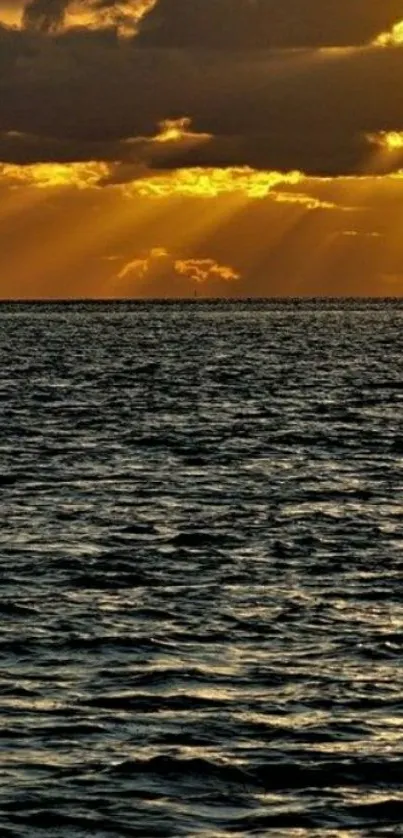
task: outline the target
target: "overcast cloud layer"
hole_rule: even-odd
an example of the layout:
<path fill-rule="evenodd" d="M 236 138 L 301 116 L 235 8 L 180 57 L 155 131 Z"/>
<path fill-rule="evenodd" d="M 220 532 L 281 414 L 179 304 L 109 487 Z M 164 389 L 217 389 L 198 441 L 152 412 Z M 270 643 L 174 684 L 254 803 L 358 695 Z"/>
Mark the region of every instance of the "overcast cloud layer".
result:
<path fill-rule="evenodd" d="M 320 176 L 394 170 L 403 166 L 403 152 L 377 158 L 368 137 L 387 131 L 403 131 L 403 46 L 378 47 L 370 44 L 403 18 L 403 0 L 249 0 L 171 0 L 120 2 L 102 0 L 74 5 L 78 15 L 91 12 L 91 25 L 79 28 L 65 28 L 70 4 L 64 0 L 32 0 L 23 11 L 21 28 L 0 27 L 0 162 L 22 163 L 97 160 L 128 162 L 127 172 L 132 177 L 145 168 L 245 165 L 275 170 L 299 170 Z M 163 120 L 190 117 L 192 126 L 176 142 L 162 144 L 154 139 Z M 119 31 L 129 32 L 129 19 L 138 30 L 132 37 L 119 37 Z"/>

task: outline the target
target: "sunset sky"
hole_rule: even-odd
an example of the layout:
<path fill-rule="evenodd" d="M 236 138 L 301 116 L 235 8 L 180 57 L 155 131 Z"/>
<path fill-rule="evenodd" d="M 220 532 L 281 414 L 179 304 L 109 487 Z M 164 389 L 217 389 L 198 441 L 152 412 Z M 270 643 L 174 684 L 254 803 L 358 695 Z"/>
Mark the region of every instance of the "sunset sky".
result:
<path fill-rule="evenodd" d="M 0 298 L 151 297 L 217 296 L 326 295 L 403 296 L 403 0 L 70 0 L 0 0 Z"/>

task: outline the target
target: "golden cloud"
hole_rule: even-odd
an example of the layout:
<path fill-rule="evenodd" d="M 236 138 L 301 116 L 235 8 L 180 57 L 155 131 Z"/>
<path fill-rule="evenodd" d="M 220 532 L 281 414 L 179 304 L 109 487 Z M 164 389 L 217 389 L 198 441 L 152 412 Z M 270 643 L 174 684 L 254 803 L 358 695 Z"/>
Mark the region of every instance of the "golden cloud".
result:
<path fill-rule="evenodd" d="M 403 132 L 397 131 L 391 131 L 389 132 L 383 131 L 376 134 L 369 135 L 369 141 L 387 151 L 391 152 L 403 150 Z"/>
<path fill-rule="evenodd" d="M 211 280 L 221 280 L 225 282 L 240 280 L 240 275 L 232 266 L 221 264 L 211 258 L 199 258 L 179 259 L 174 257 L 163 247 L 153 247 L 146 255 L 138 257 L 125 264 L 118 274 L 118 280 L 143 280 L 149 278 L 154 278 L 162 275 L 182 277 L 192 282 L 205 283 Z"/>
<path fill-rule="evenodd" d="M 158 0 L 104 0 L 100 2 L 96 0 L 57 0 L 53 3 L 48 0 L 28 0 L 22 13 L 20 7 L 19 15 L 25 28 L 46 33 L 59 33 L 66 30 L 83 29 L 96 30 L 110 28 L 114 29 L 120 36 L 132 36 L 137 32 L 140 21 L 156 4 Z"/>
<path fill-rule="evenodd" d="M 221 265 L 210 258 L 200 259 L 176 260 L 174 264 L 175 271 L 180 274 L 190 279 L 199 283 L 203 283 L 212 278 L 218 278 L 227 281 L 233 281 L 240 278 L 240 274 L 230 266 Z"/>
<path fill-rule="evenodd" d="M 335 209 L 337 205 L 331 201 L 323 200 L 308 194 L 297 192 L 280 191 L 273 193 L 274 200 L 279 203 L 287 203 L 300 205 L 304 207 L 308 210 L 322 209 L 331 210 Z"/>
<path fill-rule="evenodd" d="M 118 274 L 118 279 L 125 279 L 128 277 L 139 278 L 143 278 L 149 273 L 158 272 L 163 265 L 171 262 L 171 260 L 167 250 L 161 247 L 156 247 L 151 249 L 146 256 L 136 258 L 125 264 Z"/>
<path fill-rule="evenodd" d="M 384 136 L 385 144 L 388 150 L 392 151 L 399 150 L 403 149 L 403 132 L 391 131 L 393 132 L 387 132 Z"/>
<path fill-rule="evenodd" d="M 116 28 L 120 36 L 132 36 L 136 31 L 141 20 L 156 4 L 158 0 L 123 0 L 113 3 L 104 3 L 88 2 L 88 0 L 74 0 L 68 4 L 64 22 L 66 28 L 85 27 L 91 29 L 97 29 L 103 27 L 112 27 Z"/>
<path fill-rule="evenodd" d="M 190 130 L 191 124 L 191 120 L 188 116 L 173 120 L 169 119 L 161 121 L 159 125 L 160 132 L 156 136 L 152 138 L 154 142 L 163 143 L 175 143 L 192 140 L 198 143 L 210 140 L 213 135 L 205 133 L 197 133 Z"/>
<path fill-rule="evenodd" d="M 38 163 L 30 165 L 4 164 L 0 165 L 0 175 L 4 182 L 12 186 L 33 186 L 39 188 L 53 188 L 70 187 L 82 189 L 96 186 L 102 177 L 106 176 L 108 172 L 108 164 L 92 161 L 87 162 L 62 164 L 56 163 Z"/>
<path fill-rule="evenodd" d="M 257 171 L 249 167 L 219 168 L 191 168 L 165 172 L 159 172 L 143 170 L 139 178 L 139 167 L 133 167 L 132 174 L 133 180 L 121 183 L 111 175 L 113 164 L 95 161 L 74 163 L 41 163 L 25 165 L 11 164 L 0 164 L 0 175 L 4 182 L 14 187 L 25 186 L 44 188 L 59 188 L 68 187 L 81 189 L 108 186 L 120 187 L 126 196 L 133 196 L 137 194 L 143 197 L 162 198 L 173 196 L 212 198 L 225 194 L 234 193 L 242 194 L 249 198 L 264 198 L 277 187 L 285 185 L 295 186 L 304 180 L 304 175 L 297 171 L 289 173 Z M 162 138 L 159 142 L 176 142 L 172 135 L 169 141 Z M 180 130 L 175 127 L 166 127 L 167 132 Z"/>
<path fill-rule="evenodd" d="M 257 171 L 249 167 L 215 168 L 208 168 L 194 167 L 161 174 L 153 174 L 126 185 L 130 193 L 134 192 L 143 196 L 158 197 L 165 197 L 171 195 L 193 196 L 204 198 L 209 198 L 224 194 L 240 192 L 250 198 L 264 198 L 276 187 L 283 184 L 296 185 L 305 178 L 301 172 L 295 171 L 286 173 Z"/>
<path fill-rule="evenodd" d="M 392 178 L 401 177 L 401 173 L 403 165 L 403 132 L 397 130 L 393 131 L 381 131 L 367 136 L 368 142 L 374 147 L 374 151 L 369 162 L 369 166 L 374 173 L 383 174 L 387 174 Z"/>
<path fill-rule="evenodd" d="M 374 44 L 376 46 L 382 47 L 401 46 L 403 43 L 403 20 L 394 25 L 390 31 L 382 33 L 375 39 Z"/>
<path fill-rule="evenodd" d="M 93 161 L 82 163 L 44 163 L 27 165 L 7 164 L 0 165 L 0 176 L 5 186 L 14 190 L 20 188 L 61 191 L 66 190 L 110 189 L 119 194 L 130 204 L 137 196 L 155 201 L 183 198 L 209 200 L 227 197 L 240 205 L 245 201 L 255 201 L 269 198 L 274 202 L 298 205 L 307 210 L 333 210 L 341 206 L 329 200 L 310 193 L 313 185 L 326 179 L 311 179 L 298 172 L 257 171 L 249 167 L 217 168 L 192 168 L 161 172 L 130 165 L 120 166 L 117 178 L 115 164 Z M 166 126 L 166 132 L 179 130 L 176 122 Z M 165 254 L 155 252 L 154 255 L 160 257 Z M 176 143 L 173 136 L 171 142 Z"/>

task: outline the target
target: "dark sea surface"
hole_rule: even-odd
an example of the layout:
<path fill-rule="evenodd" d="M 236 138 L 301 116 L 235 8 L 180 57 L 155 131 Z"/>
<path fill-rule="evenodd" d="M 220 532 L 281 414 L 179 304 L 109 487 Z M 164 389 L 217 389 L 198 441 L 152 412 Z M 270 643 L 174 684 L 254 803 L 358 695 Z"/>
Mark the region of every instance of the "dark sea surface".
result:
<path fill-rule="evenodd" d="M 0 836 L 72 838 L 122 836 L 215 838 L 403 835 L 403 376 L 403 308 L 395 302 L 226 303 L 0 305 Z"/>

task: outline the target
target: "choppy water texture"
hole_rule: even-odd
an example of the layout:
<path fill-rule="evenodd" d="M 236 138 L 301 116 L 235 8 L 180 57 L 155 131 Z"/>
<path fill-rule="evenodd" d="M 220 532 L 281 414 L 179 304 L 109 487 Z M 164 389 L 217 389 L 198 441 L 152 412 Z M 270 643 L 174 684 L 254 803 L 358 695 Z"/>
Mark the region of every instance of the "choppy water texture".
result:
<path fill-rule="evenodd" d="M 4 306 L 0 307 L 0 514 L 0 735 L 0 835 L 65 838 L 129 836 L 296 836 L 358 836 L 403 835 L 402 639 L 403 453 L 403 309 L 383 303 L 370 305 L 188 304 Z"/>

